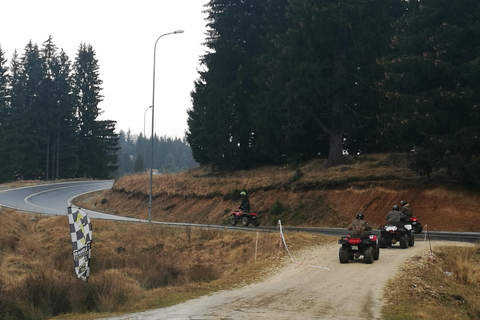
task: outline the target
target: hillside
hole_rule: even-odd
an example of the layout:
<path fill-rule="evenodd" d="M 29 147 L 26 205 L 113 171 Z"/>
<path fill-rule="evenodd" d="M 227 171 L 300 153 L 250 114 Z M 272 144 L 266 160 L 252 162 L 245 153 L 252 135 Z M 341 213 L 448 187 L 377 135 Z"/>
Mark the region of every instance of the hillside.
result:
<path fill-rule="evenodd" d="M 229 215 L 240 203 L 239 194 L 240 190 L 247 190 L 253 210 L 261 214 L 261 225 L 275 225 L 280 218 L 284 225 L 316 227 L 345 227 L 360 210 L 364 213 L 367 221 L 377 227 L 384 223 L 386 215 L 393 205 L 403 200 L 410 202 L 415 216 L 421 217 L 421 223 L 433 231 L 480 231 L 479 194 L 477 190 L 467 190 L 441 173 L 426 177 L 415 174 L 408 167 L 408 157 L 401 155 L 368 155 L 348 158 L 348 164 L 327 169 L 323 160 L 310 161 L 295 168 L 287 166 L 271 166 L 245 171 L 221 172 L 202 167 L 178 174 L 155 175 L 153 182 L 154 200 L 152 206 L 152 219 L 157 221 L 214 224 L 227 224 Z M 148 218 L 149 175 L 144 174 L 123 177 L 116 180 L 111 190 L 85 196 L 76 200 L 76 204 L 87 208 L 144 219 Z"/>

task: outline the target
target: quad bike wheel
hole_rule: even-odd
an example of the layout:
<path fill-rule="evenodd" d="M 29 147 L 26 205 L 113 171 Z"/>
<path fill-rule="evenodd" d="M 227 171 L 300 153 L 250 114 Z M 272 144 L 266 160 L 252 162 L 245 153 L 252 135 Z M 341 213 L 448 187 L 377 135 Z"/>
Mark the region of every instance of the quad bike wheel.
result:
<path fill-rule="evenodd" d="M 249 218 L 245 216 L 242 218 L 242 222 L 243 226 L 248 226 L 249 224 Z"/>
<path fill-rule="evenodd" d="M 369 246 L 370 247 L 365 248 L 364 253 L 363 251 L 364 259 L 365 263 L 369 264 L 373 263 L 374 259 L 374 251 L 373 247 Z"/>
<path fill-rule="evenodd" d="M 405 234 L 400 237 L 400 247 L 403 248 L 407 248 L 408 246 L 409 237 L 408 234 Z"/>
<path fill-rule="evenodd" d="M 255 219 L 253 223 L 254 225 L 254 226 L 258 227 L 260 224 L 260 220 L 259 222 L 258 216 L 256 220 Z"/>
<path fill-rule="evenodd" d="M 375 246 L 377 247 L 374 250 L 374 260 L 379 260 L 380 255 L 380 251 L 379 246 Z"/>
<path fill-rule="evenodd" d="M 231 216 L 230 221 L 231 225 L 234 226 L 237 224 L 237 220 L 235 216 Z"/>
<path fill-rule="evenodd" d="M 415 246 L 414 245 L 415 240 L 414 235 L 415 234 L 411 233 L 409 239 L 408 245 L 411 247 Z"/>
<path fill-rule="evenodd" d="M 414 233 L 417 234 L 418 234 L 422 233 L 423 229 L 423 228 L 421 224 L 416 224 L 418 225 L 415 225 L 414 229 Z"/>
<path fill-rule="evenodd" d="M 378 239 L 378 246 L 381 248 L 386 248 L 388 245 L 388 240 L 381 236 Z"/>
<path fill-rule="evenodd" d="M 348 252 L 342 248 L 340 248 L 339 253 L 339 259 L 340 263 L 348 263 L 349 261 L 349 259 Z"/>

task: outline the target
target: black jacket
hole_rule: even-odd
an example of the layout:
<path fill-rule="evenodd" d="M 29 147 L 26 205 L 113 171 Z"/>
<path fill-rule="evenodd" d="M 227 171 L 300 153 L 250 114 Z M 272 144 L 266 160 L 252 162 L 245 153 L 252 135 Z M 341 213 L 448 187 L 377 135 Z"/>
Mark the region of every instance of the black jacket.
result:
<path fill-rule="evenodd" d="M 250 211 L 250 206 L 249 199 L 248 197 L 244 197 L 242 200 L 242 201 L 239 208 L 243 211 Z"/>

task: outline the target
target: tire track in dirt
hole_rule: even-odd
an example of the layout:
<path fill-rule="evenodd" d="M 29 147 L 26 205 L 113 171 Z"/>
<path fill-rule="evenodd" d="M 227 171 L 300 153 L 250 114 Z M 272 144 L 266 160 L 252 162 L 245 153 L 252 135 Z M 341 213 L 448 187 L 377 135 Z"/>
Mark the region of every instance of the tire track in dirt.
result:
<path fill-rule="evenodd" d="M 107 318 L 109 320 L 167 320 L 193 319 L 214 320 L 278 319 L 283 320 L 317 319 L 380 320 L 381 316 L 383 289 L 387 281 L 397 273 L 401 265 L 411 257 L 430 250 L 429 242 L 417 241 L 414 247 L 403 249 L 396 247 L 381 249 L 380 259 L 371 264 L 366 264 L 360 259 L 341 265 L 338 260 L 338 244 L 332 240 L 331 244 L 311 248 L 296 255 L 292 253 L 295 261 L 291 261 L 263 282 L 249 285 L 235 290 L 223 291 L 170 307 L 117 317 Z M 432 242 L 432 246 L 445 244 L 445 242 Z"/>

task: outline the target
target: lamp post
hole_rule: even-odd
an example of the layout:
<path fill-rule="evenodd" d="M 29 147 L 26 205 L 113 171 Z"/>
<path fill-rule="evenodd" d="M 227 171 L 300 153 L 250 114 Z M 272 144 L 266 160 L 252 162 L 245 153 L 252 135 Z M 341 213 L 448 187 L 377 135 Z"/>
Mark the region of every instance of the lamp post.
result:
<path fill-rule="evenodd" d="M 151 108 L 153 107 L 151 106 L 150 106 L 145 110 L 144 115 L 144 129 L 143 134 L 144 132 L 144 138 L 146 138 L 145 130 L 146 116 L 146 112 Z"/>
<path fill-rule="evenodd" d="M 164 36 L 174 34 L 179 34 L 185 32 L 182 30 L 176 30 L 176 31 L 160 35 L 157 39 L 154 46 L 153 72 L 153 79 L 152 106 L 151 104 L 152 112 L 152 116 L 151 139 L 151 162 L 150 166 L 149 189 L 149 203 L 148 222 L 151 223 L 152 205 L 152 196 L 153 196 L 152 192 L 153 170 L 154 143 L 154 110 L 155 103 L 154 105 L 155 99 L 155 75 L 156 53 L 156 47 L 159 40 L 161 38 Z"/>

